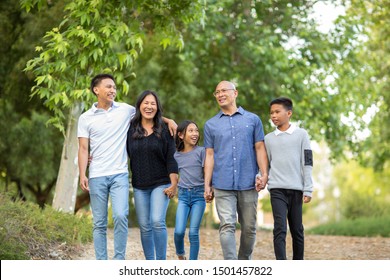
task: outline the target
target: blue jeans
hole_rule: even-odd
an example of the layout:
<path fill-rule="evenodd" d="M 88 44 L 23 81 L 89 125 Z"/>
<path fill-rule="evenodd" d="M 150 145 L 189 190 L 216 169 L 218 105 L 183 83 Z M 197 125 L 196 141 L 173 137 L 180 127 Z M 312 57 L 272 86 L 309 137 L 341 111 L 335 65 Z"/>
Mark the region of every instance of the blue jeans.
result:
<path fill-rule="evenodd" d="M 220 240 L 223 253 L 224 259 L 234 259 L 247 260 L 251 259 L 256 237 L 256 224 L 257 214 L 258 194 L 256 190 L 236 191 L 229 191 L 216 189 L 214 190 L 215 196 L 216 207 L 220 221 L 220 229 L 219 227 Z M 239 251 L 237 256 L 235 235 L 237 216 L 238 213 L 238 221 L 241 226 L 241 231 Z"/>
<path fill-rule="evenodd" d="M 171 185 L 169 184 L 156 187 L 156 188 L 146 190 L 134 188 L 134 199 L 137 218 L 140 228 L 142 246 L 146 260 L 166 260 L 167 242 L 168 238 L 166 224 L 166 215 L 170 199 L 164 194 L 163 190 Z"/>
<path fill-rule="evenodd" d="M 125 260 L 128 230 L 129 198 L 129 184 L 128 173 L 123 173 L 114 175 L 92 178 L 89 179 L 90 196 L 90 201 L 93 217 L 93 235 L 96 260 L 104 260 L 108 259 L 107 252 L 107 231 L 108 209 L 108 200 L 110 195 L 111 199 L 114 225 L 114 255 L 113 259 Z"/>
<path fill-rule="evenodd" d="M 206 204 L 204 197 L 204 186 L 189 188 L 179 188 L 179 198 L 177 210 L 176 214 L 176 218 L 174 235 L 174 239 L 176 250 L 176 254 L 179 256 L 185 256 L 184 243 L 184 239 L 187 222 L 188 218 L 190 218 L 189 232 L 190 250 L 189 260 L 197 260 L 199 251 L 199 230 L 201 221 L 205 210 Z"/>

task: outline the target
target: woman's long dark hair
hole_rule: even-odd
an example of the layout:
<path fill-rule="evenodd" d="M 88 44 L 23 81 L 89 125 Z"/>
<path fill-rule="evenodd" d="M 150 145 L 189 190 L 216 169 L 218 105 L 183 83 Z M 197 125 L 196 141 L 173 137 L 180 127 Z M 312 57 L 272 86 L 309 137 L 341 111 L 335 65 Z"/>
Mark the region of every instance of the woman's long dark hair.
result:
<path fill-rule="evenodd" d="M 175 142 L 177 151 L 182 151 L 184 148 L 184 141 L 179 137 L 179 133 L 183 135 L 183 139 L 185 137 L 187 128 L 190 124 L 193 124 L 198 128 L 197 124 L 194 122 L 189 120 L 185 120 L 178 125 L 177 130 L 175 137 Z M 196 144 L 197 145 L 199 141 L 199 137 L 198 140 Z"/>
<path fill-rule="evenodd" d="M 157 95 L 154 91 L 146 90 L 140 94 L 137 100 L 136 105 L 136 112 L 132 120 L 131 119 L 131 124 L 130 128 L 132 131 L 132 138 L 137 139 L 145 137 L 146 131 L 142 126 L 142 116 L 140 111 L 140 107 L 142 103 L 146 96 L 151 95 L 155 96 L 157 107 L 157 111 L 153 119 L 154 124 L 153 127 L 153 131 L 157 137 L 161 137 L 162 132 L 164 123 L 162 117 L 162 106 L 160 101 Z"/>

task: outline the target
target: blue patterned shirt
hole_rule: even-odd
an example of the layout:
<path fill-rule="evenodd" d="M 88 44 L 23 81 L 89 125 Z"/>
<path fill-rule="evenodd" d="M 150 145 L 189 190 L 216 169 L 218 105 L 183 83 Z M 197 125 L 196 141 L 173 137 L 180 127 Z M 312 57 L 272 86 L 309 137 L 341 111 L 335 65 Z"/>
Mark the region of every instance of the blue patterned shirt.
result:
<path fill-rule="evenodd" d="M 212 178 L 212 184 L 214 188 L 224 190 L 249 190 L 255 188 L 255 177 L 259 170 L 256 159 L 255 144 L 257 142 L 264 141 L 264 134 L 262 122 L 258 116 L 239 107 L 236 113 L 232 115 L 226 115 L 221 111 L 215 116 L 207 121 L 204 128 L 204 147 L 214 149 L 214 166 Z"/>

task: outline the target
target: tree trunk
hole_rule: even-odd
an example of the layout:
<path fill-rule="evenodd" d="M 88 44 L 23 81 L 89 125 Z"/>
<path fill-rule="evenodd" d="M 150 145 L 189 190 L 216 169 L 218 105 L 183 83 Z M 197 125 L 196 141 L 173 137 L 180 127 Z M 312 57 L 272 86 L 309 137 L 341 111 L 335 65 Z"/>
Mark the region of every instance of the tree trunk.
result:
<path fill-rule="evenodd" d="M 77 125 L 78 119 L 82 112 L 82 103 L 76 103 L 71 109 L 67 127 L 66 136 L 64 142 L 62 154 L 53 202 L 53 208 L 66 213 L 74 213 L 78 184 L 78 179 L 79 175 L 77 158 L 78 150 Z"/>

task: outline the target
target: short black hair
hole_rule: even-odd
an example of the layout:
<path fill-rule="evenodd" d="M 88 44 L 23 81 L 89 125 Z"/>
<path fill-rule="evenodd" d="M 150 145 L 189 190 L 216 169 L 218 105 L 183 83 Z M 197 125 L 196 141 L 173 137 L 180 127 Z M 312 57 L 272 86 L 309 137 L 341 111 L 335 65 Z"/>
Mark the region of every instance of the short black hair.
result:
<path fill-rule="evenodd" d="M 293 104 L 292 100 L 286 97 L 280 97 L 275 99 L 270 102 L 269 107 L 270 107 L 275 104 L 279 104 L 283 106 L 287 110 L 293 110 Z"/>
<path fill-rule="evenodd" d="M 115 80 L 113 76 L 109 74 L 99 74 L 92 78 L 90 88 L 91 92 L 96 95 L 96 94 L 93 89 L 94 89 L 94 87 L 98 86 L 101 81 L 108 78 L 114 81 L 115 84 Z"/>

